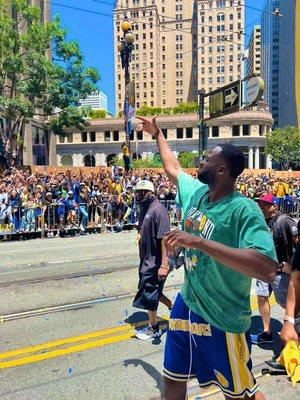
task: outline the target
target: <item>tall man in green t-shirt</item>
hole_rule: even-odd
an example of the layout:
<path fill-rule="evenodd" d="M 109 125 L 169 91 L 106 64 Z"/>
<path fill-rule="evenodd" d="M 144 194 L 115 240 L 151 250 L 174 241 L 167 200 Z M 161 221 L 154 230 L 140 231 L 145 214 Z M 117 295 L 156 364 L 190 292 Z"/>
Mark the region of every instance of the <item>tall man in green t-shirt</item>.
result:
<path fill-rule="evenodd" d="M 169 177 L 178 187 L 178 197 L 183 213 L 183 231 L 177 230 L 168 233 L 164 240 L 170 254 L 178 247 L 183 247 L 185 251 L 185 282 L 172 310 L 166 344 L 164 362 L 165 400 L 184 400 L 186 396 L 187 381 L 192 377 L 197 377 L 200 387 L 215 384 L 220 387 L 226 399 L 246 399 L 265 400 L 263 394 L 259 392 L 251 370 L 252 366 L 250 355 L 251 349 L 251 340 L 249 330 L 251 322 L 250 296 L 251 278 L 257 278 L 270 283 L 276 276 L 277 260 L 272 238 L 267 227 L 262 213 L 257 205 L 234 190 L 236 178 L 243 172 L 245 161 L 244 154 L 236 147 L 228 144 L 216 147 L 207 155 L 204 166 L 195 179 L 183 172 L 161 131 L 157 126 L 155 118 L 149 119 L 138 117 L 142 122 L 142 129 L 156 138 L 160 154 L 165 170 Z"/>

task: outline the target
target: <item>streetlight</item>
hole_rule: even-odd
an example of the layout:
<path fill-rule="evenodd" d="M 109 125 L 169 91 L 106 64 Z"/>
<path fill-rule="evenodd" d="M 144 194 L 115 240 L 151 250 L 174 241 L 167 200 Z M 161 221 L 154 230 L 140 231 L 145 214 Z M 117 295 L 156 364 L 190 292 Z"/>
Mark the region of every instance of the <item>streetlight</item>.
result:
<path fill-rule="evenodd" d="M 207 133 L 205 124 L 204 119 L 204 105 L 205 91 L 204 89 L 200 89 L 199 91 L 198 89 L 199 103 L 199 125 L 198 123 L 199 131 L 199 161 L 203 160 L 204 154 L 204 153 L 207 149 Z"/>
<path fill-rule="evenodd" d="M 129 99 L 130 95 L 129 90 L 130 78 L 129 65 L 130 67 L 131 55 L 133 48 L 134 36 L 131 30 L 131 23 L 127 19 L 126 15 L 124 15 L 124 20 L 121 24 L 121 28 L 123 32 L 123 37 L 119 43 L 118 43 L 117 47 L 120 53 L 121 59 L 122 68 L 125 72 L 125 95 L 124 112 L 125 122 L 126 142 L 129 149 L 130 147 L 130 143 L 131 125 L 129 120 L 132 118 L 129 114 L 130 114 L 130 103 Z"/>

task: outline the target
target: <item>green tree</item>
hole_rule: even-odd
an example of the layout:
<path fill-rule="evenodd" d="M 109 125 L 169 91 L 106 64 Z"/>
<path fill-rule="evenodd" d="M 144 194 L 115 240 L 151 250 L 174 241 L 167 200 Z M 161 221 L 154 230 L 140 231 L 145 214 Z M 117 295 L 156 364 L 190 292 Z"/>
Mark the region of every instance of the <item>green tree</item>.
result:
<path fill-rule="evenodd" d="M 196 113 L 198 112 L 198 106 L 196 102 L 191 102 L 187 103 L 181 103 L 177 105 L 179 106 L 173 107 L 162 108 L 160 107 L 150 107 L 146 105 L 145 105 L 141 107 L 137 110 L 136 114 L 142 116 L 152 116 L 156 115 L 158 116 L 183 114 Z"/>
<path fill-rule="evenodd" d="M 102 109 L 98 109 L 96 110 L 91 110 L 89 114 L 89 118 L 94 119 L 92 120 L 98 119 L 102 119 L 106 118 L 107 114 L 108 113 L 104 110 Z"/>
<path fill-rule="evenodd" d="M 67 31 L 61 27 L 60 19 L 57 15 L 52 22 L 41 23 L 41 13 L 40 8 L 29 5 L 27 0 L 0 0 L 0 113 L 6 122 L 6 127 L 2 121 L 0 132 L 0 138 L 7 149 L 8 157 L 12 160 L 16 155 L 22 143 L 22 129 L 25 123 L 34 118 L 46 121 L 47 128 L 57 134 L 64 134 L 64 128 L 75 126 L 82 127 L 85 123 L 89 112 L 87 108 L 79 107 L 79 98 L 84 98 L 96 89 L 95 85 L 99 78 L 98 72 L 92 68 L 85 68 L 82 54 L 76 41 L 66 41 Z M 6 11 L 11 7 L 12 13 Z"/>
<path fill-rule="evenodd" d="M 195 166 L 195 158 L 197 157 L 197 153 L 189 152 L 180 152 L 178 156 L 178 160 L 182 168 L 194 168 Z"/>
<path fill-rule="evenodd" d="M 300 138 L 299 131 L 296 127 L 288 126 L 283 129 L 278 128 L 270 132 L 266 135 L 266 139 L 265 154 L 271 156 L 273 160 L 279 164 L 280 168 L 284 170 L 288 170 L 291 163 L 300 164 Z"/>

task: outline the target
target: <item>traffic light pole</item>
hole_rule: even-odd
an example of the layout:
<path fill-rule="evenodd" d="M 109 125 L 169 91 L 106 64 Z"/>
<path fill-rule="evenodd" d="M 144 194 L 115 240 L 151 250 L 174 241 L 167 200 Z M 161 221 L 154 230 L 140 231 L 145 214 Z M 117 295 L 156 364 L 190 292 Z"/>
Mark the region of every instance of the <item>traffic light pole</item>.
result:
<path fill-rule="evenodd" d="M 199 160 L 203 160 L 204 153 L 207 149 L 206 124 L 205 126 L 204 115 L 204 106 L 205 90 L 202 89 L 198 91 L 199 99 L 199 125 L 198 123 L 199 129 Z"/>

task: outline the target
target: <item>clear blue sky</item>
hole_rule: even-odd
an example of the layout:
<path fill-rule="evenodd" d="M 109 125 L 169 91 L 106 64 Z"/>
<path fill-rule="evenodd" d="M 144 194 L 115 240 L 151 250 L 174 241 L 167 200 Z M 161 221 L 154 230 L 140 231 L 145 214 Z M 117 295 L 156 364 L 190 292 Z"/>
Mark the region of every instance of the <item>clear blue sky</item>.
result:
<path fill-rule="evenodd" d="M 52 15 L 60 14 L 63 26 L 67 28 L 69 32 L 68 38 L 77 40 L 84 55 L 86 66 L 91 66 L 95 67 L 99 70 L 101 77 L 98 86 L 108 97 L 109 111 L 114 113 L 115 109 L 114 100 L 114 83 L 113 36 L 113 19 L 112 15 L 114 0 L 105 0 L 101 1 L 93 0 L 53 0 L 52 5 Z M 253 24 L 259 23 L 261 12 L 245 7 L 246 17 L 247 35 L 251 34 Z M 263 8 L 265 0 L 246 0 L 246 5 L 259 9 Z M 62 7 L 61 5 L 89 10 L 96 13 L 106 14 L 109 16 L 95 14 L 69 8 Z M 246 36 L 246 44 L 250 38 Z"/>

